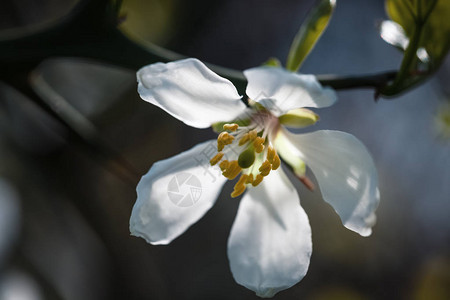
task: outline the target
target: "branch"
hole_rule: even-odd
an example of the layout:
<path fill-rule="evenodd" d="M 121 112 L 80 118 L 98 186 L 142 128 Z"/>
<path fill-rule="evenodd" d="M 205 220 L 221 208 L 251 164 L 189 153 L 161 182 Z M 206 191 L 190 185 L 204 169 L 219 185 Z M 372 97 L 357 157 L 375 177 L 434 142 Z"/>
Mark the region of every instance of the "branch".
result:
<path fill-rule="evenodd" d="M 391 81 L 396 77 L 397 73 L 396 71 L 388 71 L 379 73 L 363 75 L 344 76 L 328 75 L 318 75 L 317 78 L 320 83 L 325 86 L 329 86 L 337 90 L 342 89 L 367 88 L 373 88 L 377 90 L 381 88 Z"/>

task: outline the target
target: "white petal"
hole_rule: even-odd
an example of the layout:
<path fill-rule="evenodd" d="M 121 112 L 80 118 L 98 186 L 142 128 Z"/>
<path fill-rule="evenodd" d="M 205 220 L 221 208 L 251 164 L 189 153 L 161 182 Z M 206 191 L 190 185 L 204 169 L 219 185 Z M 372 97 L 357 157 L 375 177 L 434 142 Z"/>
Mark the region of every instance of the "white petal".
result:
<path fill-rule="evenodd" d="M 318 182 L 324 200 L 333 206 L 340 217 L 345 227 L 354 231 L 363 236 L 371 235 L 371 228 L 376 222 L 375 211 L 379 202 L 379 197 L 377 172 L 373 161 L 368 151 L 362 143 L 352 135 L 343 132 L 326 130 L 297 135 L 284 131 L 291 143 L 300 151 L 299 155 L 312 170 Z"/>
<path fill-rule="evenodd" d="M 298 194 L 282 170 L 272 172 L 257 188 L 250 188 L 241 201 L 237 215 L 232 228 L 228 242 L 228 254 L 231 270 L 236 281 L 240 284 L 256 292 L 259 297 L 272 297 L 278 292 L 294 285 L 304 277 L 307 271 L 312 251 L 311 230 L 307 216 L 300 205 Z"/>
<path fill-rule="evenodd" d="M 278 116 L 290 110 L 303 107 L 312 107 L 317 108 L 331 106 L 337 99 L 335 92 L 329 88 L 323 88 L 313 75 L 302 75 L 290 72 L 280 68 L 268 67 L 258 67 L 243 71 L 248 81 L 246 92 L 249 97 L 263 105 Z"/>
<path fill-rule="evenodd" d="M 214 204 L 226 179 L 220 174 L 217 166 L 211 167 L 208 160 L 217 153 L 216 141 L 208 141 L 197 145 L 191 149 L 168 159 L 157 162 L 151 168 L 147 174 L 143 176 L 137 187 L 137 200 L 134 206 L 130 220 L 130 230 L 132 235 L 141 237 L 151 244 L 168 244 L 201 218 Z"/>
<path fill-rule="evenodd" d="M 216 122 L 233 120 L 246 108 L 233 84 L 228 80 L 219 76 L 209 69 L 199 60 L 191 58 L 168 63 L 158 63 L 146 66 L 137 71 L 138 89 L 141 98 L 161 108 L 176 118 L 191 126 L 199 128 L 205 128 Z"/>

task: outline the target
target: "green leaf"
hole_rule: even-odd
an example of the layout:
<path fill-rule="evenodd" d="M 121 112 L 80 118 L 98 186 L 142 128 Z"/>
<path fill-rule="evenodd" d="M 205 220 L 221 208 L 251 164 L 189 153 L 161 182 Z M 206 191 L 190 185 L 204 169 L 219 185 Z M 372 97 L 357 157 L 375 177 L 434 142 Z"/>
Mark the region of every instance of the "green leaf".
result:
<path fill-rule="evenodd" d="M 406 35 L 408 42 L 400 69 L 393 83 L 381 90 L 382 95 L 392 96 L 399 93 L 421 82 L 438 69 L 450 48 L 450 0 L 386 0 L 386 10 L 392 20 L 399 24 L 403 29 Z"/>
<path fill-rule="evenodd" d="M 319 0 L 307 16 L 305 21 L 301 26 L 291 45 L 286 64 L 286 68 L 291 71 L 297 71 L 300 67 L 302 63 L 312 49 L 313 48 L 327 26 L 334 10 L 336 0 Z"/>

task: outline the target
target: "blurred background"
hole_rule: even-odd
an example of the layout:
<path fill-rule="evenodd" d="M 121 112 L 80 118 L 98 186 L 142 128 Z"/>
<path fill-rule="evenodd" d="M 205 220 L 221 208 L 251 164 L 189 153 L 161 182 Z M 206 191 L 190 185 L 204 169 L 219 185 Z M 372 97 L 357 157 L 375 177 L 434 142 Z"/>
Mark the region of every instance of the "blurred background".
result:
<path fill-rule="evenodd" d="M 123 48 L 114 34 L 101 26 L 93 27 L 90 21 L 114 15 L 117 2 L 72 0 L 5 0 L 0 2 L 0 294 L 0 300 L 84 299 L 258 299 L 252 292 L 234 282 L 228 264 L 226 249 L 227 239 L 240 199 L 230 199 L 232 185 L 227 185 L 217 203 L 201 220 L 168 246 L 153 246 L 129 234 L 128 221 L 136 197 L 135 185 L 152 164 L 214 136 L 213 131 L 189 128 L 159 109 L 139 99 L 136 90 L 135 72 L 140 66 L 154 61 L 131 46 Z M 313 253 L 308 274 L 299 284 L 277 295 L 275 299 L 450 299 L 450 177 L 449 90 L 450 64 L 448 58 L 440 71 L 425 84 L 395 99 L 374 101 L 374 90 L 363 89 L 339 91 L 339 102 L 332 107 L 317 111 L 322 119 L 313 129 L 335 129 L 351 133 L 363 141 L 373 156 L 379 173 L 381 200 L 372 236 L 364 238 L 344 228 L 332 208 L 321 199 L 320 191 L 311 192 L 296 182 L 303 206 L 309 216 L 313 235 Z M 313 1 L 289 0 L 228 0 L 224 1 L 180 0 L 125 0 L 119 12 L 119 28 L 124 34 L 142 45 L 151 42 L 182 54 L 225 67 L 241 70 L 259 65 L 270 57 L 277 57 L 284 63 L 291 42 Z M 327 30 L 300 70 L 304 73 L 349 75 L 394 70 L 400 65 L 401 54 L 379 37 L 377 24 L 387 17 L 381 0 L 354 1 L 340 0 Z M 47 30 L 57 37 L 50 42 L 39 33 Z M 94 15 L 78 17 L 95 3 Z M 67 24 L 78 18 L 80 22 L 66 34 Z M 32 34 L 38 34 L 30 43 L 23 41 Z"/>

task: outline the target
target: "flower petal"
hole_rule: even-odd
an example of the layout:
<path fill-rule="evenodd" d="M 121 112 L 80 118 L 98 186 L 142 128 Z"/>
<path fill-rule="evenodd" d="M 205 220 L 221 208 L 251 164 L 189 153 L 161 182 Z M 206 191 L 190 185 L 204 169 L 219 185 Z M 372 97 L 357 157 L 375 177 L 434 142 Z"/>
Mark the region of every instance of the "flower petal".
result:
<path fill-rule="evenodd" d="M 241 201 L 237 215 L 232 228 L 228 242 L 228 254 L 231 270 L 236 281 L 240 284 L 256 292 L 259 297 L 272 297 L 278 292 L 288 288 L 300 281 L 306 275 L 312 251 L 311 230 L 307 216 L 300 205 L 298 194 L 282 170 L 270 173 L 258 187 L 249 189 Z"/>
<path fill-rule="evenodd" d="M 295 148 L 299 151 L 298 155 L 305 161 L 307 166 L 311 168 L 318 182 L 324 200 L 333 206 L 343 222 L 344 226 L 364 236 L 369 236 L 376 221 L 375 212 L 379 202 L 378 180 L 375 166 L 370 154 L 363 144 L 352 135 L 343 132 L 324 130 L 306 134 L 293 134 L 284 129 L 283 132 Z"/>
<path fill-rule="evenodd" d="M 192 148 L 173 157 L 155 163 L 146 175 L 142 177 L 137 187 L 137 200 L 133 208 L 130 220 L 130 230 L 132 235 L 141 237 L 151 244 L 168 244 L 201 218 L 214 204 L 227 178 L 220 175 L 218 167 L 212 167 L 209 163 L 210 158 L 216 153 L 216 142 L 211 140 L 197 145 Z"/>
<path fill-rule="evenodd" d="M 280 68 L 268 67 L 258 67 L 243 71 L 248 81 L 246 92 L 249 97 L 272 111 L 275 115 L 279 116 L 293 109 L 304 107 L 312 107 L 317 108 L 331 106 L 337 99 L 335 92 L 330 88 L 323 88 L 313 75 L 302 75 L 290 72 Z"/>
<path fill-rule="evenodd" d="M 157 63 L 143 67 L 137 72 L 138 90 L 141 98 L 161 108 L 176 118 L 191 126 L 199 128 L 205 128 L 216 122 L 233 120 L 241 113 L 243 112 L 246 107 L 233 84 L 228 80 L 219 76 L 209 69 L 201 62 L 196 59 L 191 58 L 168 63 Z"/>

